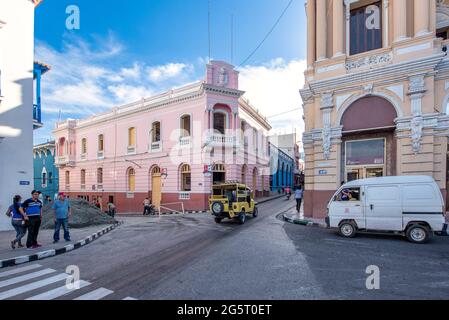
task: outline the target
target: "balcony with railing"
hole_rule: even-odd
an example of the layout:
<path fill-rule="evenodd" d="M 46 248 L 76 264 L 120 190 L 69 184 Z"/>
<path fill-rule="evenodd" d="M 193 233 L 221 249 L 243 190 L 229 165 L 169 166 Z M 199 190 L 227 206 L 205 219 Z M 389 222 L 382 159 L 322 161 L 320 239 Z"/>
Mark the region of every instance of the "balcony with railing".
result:
<path fill-rule="evenodd" d="M 223 134 L 215 132 L 213 133 L 209 133 L 206 137 L 206 144 L 211 147 L 238 147 L 239 143 L 239 142 L 237 138 L 234 134 Z"/>
<path fill-rule="evenodd" d="M 158 153 L 162 152 L 162 141 L 155 141 L 157 142 L 152 142 L 150 145 L 150 153 Z"/>
<path fill-rule="evenodd" d="M 41 77 L 50 70 L 50 66 L 39 62 L 34 62 L 33 76 L 35 83 L 35 102 L 33 105 L 33 129 L 40 129 L 43 125 L 42 121 L 41 104 Z"/>
<path fill-rule="evenodd" d="M 192 144 L 192 137 L 190 136 L 186 136 L 188 137 L 181 137 L 179 143 L 180 147 L 183 148 L 191 148 Z"/>
<path fill-rule="evenodd" d="M 57 156 L 55 159 L 55 165 L 59 167 L 63 167 L 67 166 L 70 167 L 74 167 L 76 162 L 76 160 L 75 156 L 71 155 L 64 155 L 62 156 Z"/>

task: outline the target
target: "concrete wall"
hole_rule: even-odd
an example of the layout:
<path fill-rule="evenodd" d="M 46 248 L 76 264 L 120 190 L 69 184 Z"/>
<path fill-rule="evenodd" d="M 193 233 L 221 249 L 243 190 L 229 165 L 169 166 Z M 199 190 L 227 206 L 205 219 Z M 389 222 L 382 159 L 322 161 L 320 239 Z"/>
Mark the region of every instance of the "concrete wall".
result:
<path fill-rule="evenodd" d="M 13 196 L 18 194 L 25 198 L 29 197 L 33 187 L 33 71 L 34 41 L 34 6 L 32 2 L 27 0 L 1 0 L 0 5 L 0 20 L 6 23 L 0 29 L 0 51 L 1 89 L 2 98 L 0 104 L 0 125 L 21 130 L 17 137 L 2 139 L 0 145 L 0 230 L 11 229 L 10 222 L 4 213 L 12 201 Z M 20 181 L 29 181 L 29 185 L 21 186 Z"/>

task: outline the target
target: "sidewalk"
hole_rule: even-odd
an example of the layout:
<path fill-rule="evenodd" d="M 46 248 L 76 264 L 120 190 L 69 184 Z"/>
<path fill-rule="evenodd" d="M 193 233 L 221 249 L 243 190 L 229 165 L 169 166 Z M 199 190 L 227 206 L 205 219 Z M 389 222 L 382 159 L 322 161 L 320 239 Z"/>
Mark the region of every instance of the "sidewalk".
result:
<path fill-rule="evenodd" d="M 258 198 L 255 200 L 257 204 L 261 204 L 285 197 L 285 195 L 284 195 L 275 194 L 268 197 Z M 142 216 L 142 212 L 135 213 L 131 213 L 130 212 L 126 213 L 117 213 L 115 217 L 115 218 L 120 220 L 121 218 L 126 217 L 135 217 Z M 185 211 L 185 214 L 200 214 L 209 213 L 209 211 Z M 162 215 L 173 215 L 182 214 L 182 212 L 174 212 L 170 213 L 162 213 Z"/>
<path fill-rule="evenodd" d="M 38 238 L 38 242 L 44 246 L 34 250 L 30 250 L 25 248 L 12 250 L 11 246 L 11 242 L 15 237 L 15 231 L 0 231 L 0 268 L 42 259 L 48 257 L 57 255 L 77 249 L 89 243 L 103 235 L 113 230 L 117 226 L 103 225 L 101 226 L 96 226 L 79 229 L 70 229 L 71 242 L 65 242 L 63 236 L 63 231 L 61 230 L 60 236 L 61 240 L 58 244 L 53 244 L 53 230 L 40 230 Z M 26 235 L 22 240 L 22 244 L 26 245 Z"/>
<path fill-rule="evenodd" d="M 324 219 L 305 218 L 303 210 L 301 210 L 301 214 L 297 212 L 296 208 L 293 208 L 283 214 L 283 219 L 288 222 L 291 223 L 310 227 L 314 227 L 327 228 L 327 226 Z"/>

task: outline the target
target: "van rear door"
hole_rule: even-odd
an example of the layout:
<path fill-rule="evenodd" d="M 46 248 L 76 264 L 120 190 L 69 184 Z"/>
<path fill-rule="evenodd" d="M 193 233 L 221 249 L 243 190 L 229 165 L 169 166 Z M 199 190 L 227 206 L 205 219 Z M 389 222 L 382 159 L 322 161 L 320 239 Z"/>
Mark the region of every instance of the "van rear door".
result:
<path fill-rule="evenodd" d="M 389 231 L 403 231 L 402 211 L 402 207 L 400 187 L 397 185 L 384 185 L 382 186 L 367 186 L 365 190 L 365 201 L 366 227 L 368 230 Z"/>

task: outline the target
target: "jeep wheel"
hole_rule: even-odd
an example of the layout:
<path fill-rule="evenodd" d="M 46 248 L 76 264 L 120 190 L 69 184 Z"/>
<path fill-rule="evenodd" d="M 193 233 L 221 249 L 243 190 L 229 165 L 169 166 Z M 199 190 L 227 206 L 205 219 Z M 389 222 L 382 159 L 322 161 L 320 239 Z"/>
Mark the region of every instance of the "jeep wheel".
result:
<path fill-rule="evenodd" d="M 413 225 L 412 225 L 407 229 L 406 236 L 408 240 L 409 241 L 413 243 L 419 244 L 423 244 L 429 241 L 430 239 L 430 232 L 428 228 L 424 226 L 416 224 L 415 224 Z"/>
<path fill-rule="evenodd" d="M 215 218 L 215 222 L 218 224 L 220 224 L 222 221 L 222 219 L 220 218 Z"/>
<path fill-rule="evenodd" d="M 348 222 L 343 222 L 339 227 L 339 232 L 341 236 L 348 238 L 354 238 L 356 235 L 356 228 L 352 223 Z"/>
<path fill-rule="evenodd" d="M 244 223 L 245 225 L 246 219 L 246 214 L 247 213 L 244 212 L 240 213 L 240 214 L 238 218 L 239 224 L 243 225 Z"/>
<path fill-rule="evenodd" d="M 224 205 L 220 202 L 214 202 L 211 207 L 212 211 L 212 212 L 215 216 L 219 216 L 223 213 L 224 209 Z"/>
<path fill-rule="evenodd" d="M 256 207 L 255 206 L 253 214 L 253 218 L 257 218 L 258 216 L 258 208 Z"/>

